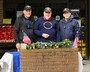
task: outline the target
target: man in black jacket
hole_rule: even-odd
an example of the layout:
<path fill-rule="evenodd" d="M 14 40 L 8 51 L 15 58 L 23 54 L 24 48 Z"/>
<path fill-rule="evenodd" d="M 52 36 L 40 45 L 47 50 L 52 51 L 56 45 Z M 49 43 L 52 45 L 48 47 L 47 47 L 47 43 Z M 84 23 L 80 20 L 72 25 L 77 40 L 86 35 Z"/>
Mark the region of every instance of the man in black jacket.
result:
<path fill-rule="evenodd" d="M 23 36 L 24 36 L 23 32 L 27 34 L 26 35 L 30 38 L 31 42 L 33 42 L 35 40 L 33 31 L 34 19 L 31 15 L 32 14 L 32 10 L 31 6 L 27 5 L 24 7 L 23 14 L 16 19 L 14 26 L 15 26 L 14 31 L 14 36 L 16 44 L 16 48 L 20 48 L 20 43 L 23 43 Z"/>

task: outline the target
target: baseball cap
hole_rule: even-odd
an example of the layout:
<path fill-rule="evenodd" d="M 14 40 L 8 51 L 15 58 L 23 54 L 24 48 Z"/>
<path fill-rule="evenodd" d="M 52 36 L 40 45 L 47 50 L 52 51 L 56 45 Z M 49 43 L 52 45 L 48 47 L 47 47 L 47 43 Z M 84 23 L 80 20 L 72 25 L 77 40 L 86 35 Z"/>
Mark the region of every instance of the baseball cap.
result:
<path fill-rule="evenodd" d="M 52 9 L 49 7 L 45 7 L 44 12 L 52 12 Z"/>
<path fill-rule="evenodd" d="M 26 5 L 24 8 L 24 10 L 32 10 L 31 6 L 30 5 Z"/>
<path fill-rule="evenodd" d="M 71 12 L 69 8 L 64 8 L 63 10 L 63 14 L 65 12 Z"/>

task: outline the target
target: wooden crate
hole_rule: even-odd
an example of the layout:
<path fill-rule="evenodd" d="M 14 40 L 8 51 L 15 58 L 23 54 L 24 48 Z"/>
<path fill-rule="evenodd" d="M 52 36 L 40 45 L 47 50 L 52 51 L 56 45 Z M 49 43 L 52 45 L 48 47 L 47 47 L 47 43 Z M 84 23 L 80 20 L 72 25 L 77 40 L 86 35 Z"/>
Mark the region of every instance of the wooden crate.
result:
<path fill-rule="evenodd" d="M 78 49 L 70 48 L 58 48 L 56 49 L 37 49 L 29 50 L 21 49 L 20 52 L 20 72 L 78 72 Z"/>

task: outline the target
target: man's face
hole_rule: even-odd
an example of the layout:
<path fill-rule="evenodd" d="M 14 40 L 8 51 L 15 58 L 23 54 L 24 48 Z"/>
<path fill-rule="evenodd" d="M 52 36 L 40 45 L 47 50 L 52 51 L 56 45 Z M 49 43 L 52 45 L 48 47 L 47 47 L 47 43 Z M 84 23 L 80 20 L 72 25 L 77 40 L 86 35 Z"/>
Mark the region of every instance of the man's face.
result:
<path fill-rule="evenodd" d="M 45 11 L 44 13 L 44 17 L 51 17 L 52 13 L 53 12 L 49 12 Z"/>
<path fill-rule="evenodd" d="M 71 13 L 69 12 L 64 12 L 63 15 L 65 19 L 69 19 L 71 15 Z"/>
<path fill-rule="evenodd" d="M 23 11 L 25 18 L 29 18 L 31 16 L 32 10 L 25 10 Z"/>

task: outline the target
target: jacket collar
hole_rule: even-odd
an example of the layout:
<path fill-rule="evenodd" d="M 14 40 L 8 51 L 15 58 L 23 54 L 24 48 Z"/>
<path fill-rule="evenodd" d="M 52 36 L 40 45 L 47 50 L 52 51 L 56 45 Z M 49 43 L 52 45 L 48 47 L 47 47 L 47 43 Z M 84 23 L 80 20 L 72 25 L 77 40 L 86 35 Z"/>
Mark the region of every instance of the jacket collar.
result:
<path fill-rule="evenodd" d="M 50 20 L 48 21 L 52 20 L 52 17 L 51 17 L 48 19 L 46 19 L 43 15 L 43 19 L 46 20 Z"/>
<path fill-rule="evenodd" d="M 71 22 L 73 18 L 72 16 L 72 14 L 67 22 Z M 66 23 L 66 22 L 64 17 L 61 21 L 61 22 Z"/>
<path fill-rule="evenodd" d="M 25 17 L 23 13 L 22 16 L 22 17 L 27 20 L 30 20 L 32 19 L 32 15 L 27 19 Z"/>

